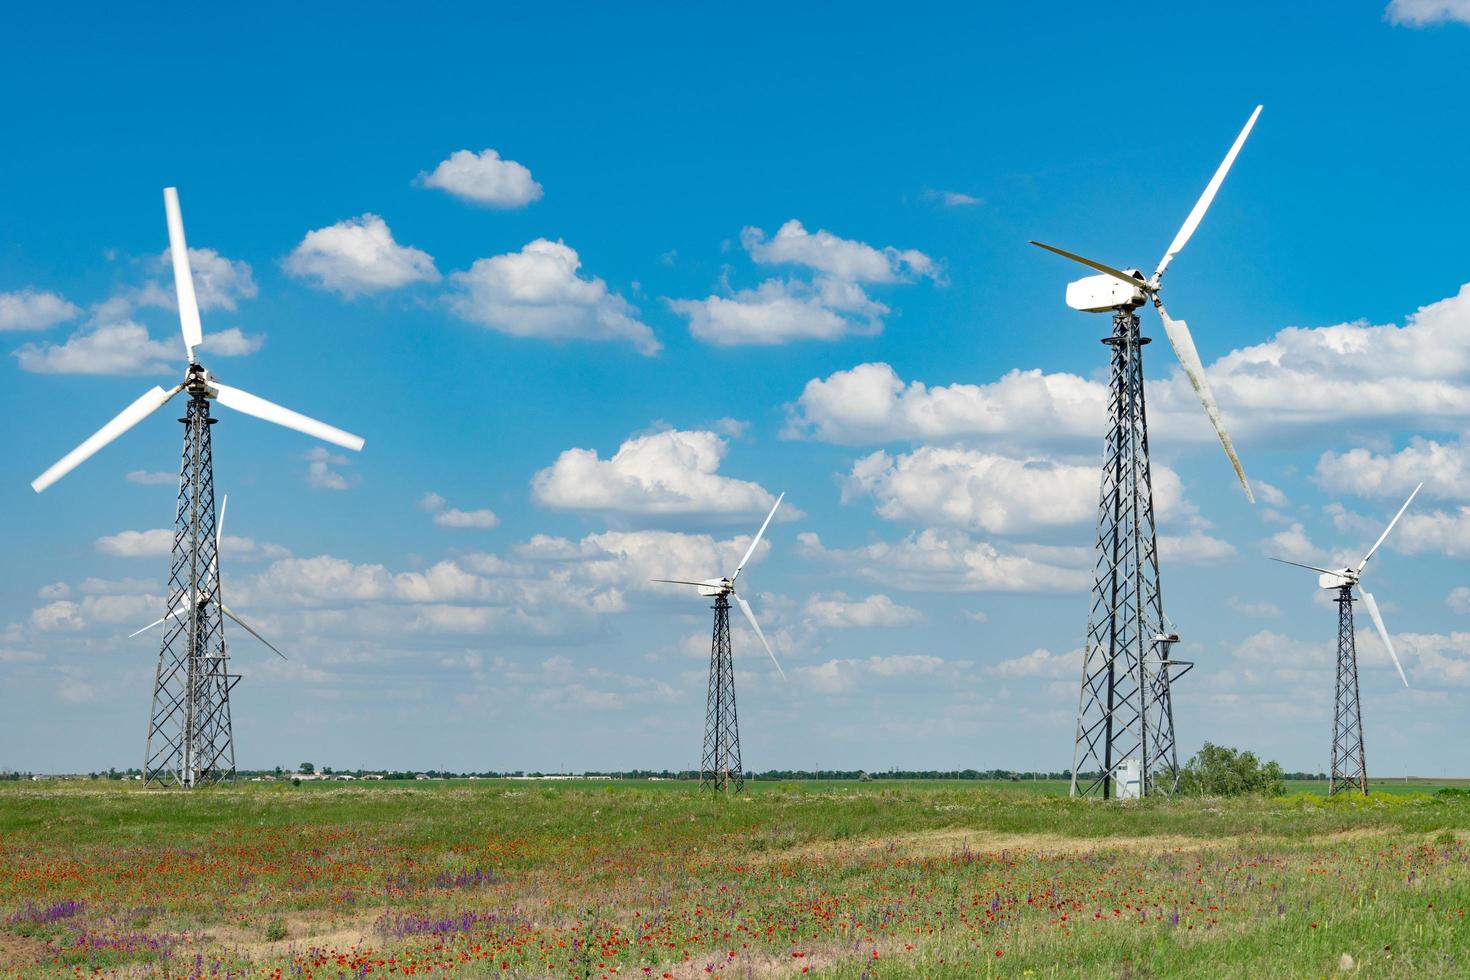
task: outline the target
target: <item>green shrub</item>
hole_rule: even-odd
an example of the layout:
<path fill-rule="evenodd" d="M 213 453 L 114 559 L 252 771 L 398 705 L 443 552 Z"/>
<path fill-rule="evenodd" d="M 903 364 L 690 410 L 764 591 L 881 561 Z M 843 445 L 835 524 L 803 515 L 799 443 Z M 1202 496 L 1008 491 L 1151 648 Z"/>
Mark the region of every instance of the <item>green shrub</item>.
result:
<path fill-rule="evenodd" d="M 1262 765 L 1254 754 L 1205 742 L 1200 751 L 1190 759 L 1181 772 L 1179 790 L 1182 795 L 1205 796 L 1234 796 L 1249 795 L 1285 796 L 1286 790 L 1281 767 L 1275 760 Z"/>

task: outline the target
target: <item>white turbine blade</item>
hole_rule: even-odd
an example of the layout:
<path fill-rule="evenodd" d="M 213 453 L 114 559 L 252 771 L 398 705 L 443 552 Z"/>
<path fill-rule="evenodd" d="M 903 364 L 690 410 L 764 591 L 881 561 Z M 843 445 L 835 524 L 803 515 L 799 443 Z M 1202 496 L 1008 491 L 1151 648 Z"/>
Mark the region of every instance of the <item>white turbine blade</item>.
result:
<path fill-rule="evenodd" d="M 167 391 L 156 386 L 146 392 L 91 436 L 30 483 L 34 491 L 40 493 L 163 405 L 183 388 L 182 384 Z"/>
<path fill-rule="evenodd" d="M 164 196 L 171 254 L 181 328 L 190 364 L 194 363 L 194 349 L 202 344 L 202 329 L 196 295 L 189 262 L 180 206 L 176 188 L 169 187 L 164 189 Z"/>
<path fill-rule="evenodd" d="M 1340 570 L 1336 571 L 1278 558 L 1271 557 L 1271 560 L 1281 563 L 1315 571 L 1320 573 L 1336 575 L 1340 574 Z"/>
<path fill-rule="evenodd" d="M 1212 425 L 1233 467 L 1248 500 L 1254 504 L 1254 497 L 1247 478 L 1227 431 L 1205 374 L 1204 368 L 1185 321 L 1171 319 L 1156 293 L 1154 302 L 1165 328 L 1166 334 Z"/>
<path fill-rule="evenodd" d="M 216 524 L 216 546 L 212 563 L 215 578 L 218 582 L 220 550 L 222 542 L 223 523 L 228 501 L 228 495 L 224 494 Z"/>
<path fill-rule="evenodd" d="M 1120 280 L 1141 289 L 1147 289 L 1147 283 L 1125 272 L 1065 250 L 1037 241 L 1031 240 L 1029 243 L 1042 248 Z"/>
<path fill-rule="evenodd" d="M 1375 599 L 1370 593 L 1360 588 L 1360 593 L 1377 630 L 1389 653 L 1400 675 L 1405 687 L 1409 687 L 1403 668 L 1397 656 L 1392 642 L 1381 615 Z"/>
<path fill-rule="evenodd" d="M 178 618 L 181 616 L 181 610 L 185 607 L 181 606 L 170 611 L 158 619 L 144 627 L 130 634 L 128 638 L 134 638 L 163 623 L 171 617 Z"/>
<path fill-rule="evenodd" d="M 1259 104 L 1255 109 L 1162 258 L 1154 274 L 1154 282 L 1157 283 L 1172 260 L 1184 247 L 1201 222 L 1262 110 Z"/>
<path fill-rule="evenodd" d="M 252 416 L 313 436 L 322 440 L 355 451 L 360 451 L 365 443 L 362 438 L 316 420 L 234 387 L 211 382 L 216 394 L 216 399 L 220 404 Z"/>
<path fill-rule="evenodd" d="M 1423 486 L 1422 481 L 1412 492 L 1376 542 L 1369 550 L 1358 567 L 1360 575 L 1363 568 L 1382 544 L 1402 516 L 1406 509 Z"/>
<path fill-rule="evenodd" d="M 771 510 L 736 568 L 734 573 L 731 577 L 732 584 L 737 579 L 740 572 L 751 557 L 784 497 L 784 491 L 777 499 Z"/>
<path fill-rule="evenodd" d="M 681 584 L 699 587 L 712 587 L 706 582 L 698 582 L 683 580 L 650 579 L 651 582 L 670 584 Z"/>
<path fill-rule="evenodd" d="M 286 656 L 252 627 L 221 603 L 219 607 L 224 614 L 284 660 L 289 660 Z"/>
<path fill-rule="evenodd" d="M 783 680 L 787 679 L 781 667 L 754 616 L 752 609 L 746 600 L 736 594 L 734 598 L 748 622 L 771 658 Z"/>

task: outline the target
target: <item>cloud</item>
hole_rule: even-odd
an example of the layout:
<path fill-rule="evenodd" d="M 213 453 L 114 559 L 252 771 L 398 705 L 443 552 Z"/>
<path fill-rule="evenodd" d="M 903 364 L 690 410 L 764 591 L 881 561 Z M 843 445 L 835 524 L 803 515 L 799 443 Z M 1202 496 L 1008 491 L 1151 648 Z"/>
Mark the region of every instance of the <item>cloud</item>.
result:
<path fill-rule="evenodd" d="M 304 456 L 308 460 L 307 483 L 310 488 L 337 491 L 349 490 L 356 482 L 332 467 L 348 465 L 348 461 L 345 457 L 334 453 L 322 447 L 314 447 Z"/>
<path fill-rule="evenodd" d="M 1249 618 L 1265 618 L 1276 617 L 1281 614 L 1280 608 L 1269 601 L 1248 602 L 1232 596 L 1227 602 L 1229 608 L 1240 615 Z"/>
<path fill-rule="evenodd" d="M 1390 23 L 1412 27 L 1423 27 L 1431 25 L 1454 22 L 1470 25 L 1470 0 L 1391 0 L 1385 12 L 1385 17 Z"/>
<path fill-rule="evenodd" d="M 1385 544 L 1385 548 L 1408 554 L 1436 553 L 1453 558 L 1470 558 L 1470 506 L 1461 506 L 1451 510 L 1423 512 L 1408 511 Z M 1379 527 L 1385 526 L 1390 516 L 1386 515 L 1379 520 Z"/>
<path fill-rule="evenodd" d="M 824 230 L 809 234 L 799 220 L 791 219 L 781 226 L 774 238 L 768 239 L 760 228 L 747 227 L 742 230 L 740 242 L 757 264 L 790 264 L 804 266 L 826 274 L 835 280 L 854 283 L 895 283 L 925 276 L 933 278 L 939 274 L 937 264 L 925 254 L 916 250 L 900 250 L 890 246 L 880 250 L 859 241 L 844 239 Z"/>
<path fill-rule="evenodd" d="M 688 319 L 692 336 L 718 346 L 782 344 L 798 340 L 832 340 L 851 335 L 879 334 L 890 308 L 868 296 L 864 285 L 907 283 L 923 277 L 942 281 L 939 265 L 919 250 L 880 249 L 854 240 L 843 239 L 824 230 L 809 234 L 799 221 L 790 220 L 770 239 L 758 228 L 746 227 L 740 241 L 756 264 L 780 264 L 812 270 L 807 278 L 768 279 L 758 286 L 698 300 L 668 299 L 669 308 Z"/>
<path fill-rule="evenodd" d="M 796 281 L 769 280 L 754 289 L 742 290 L 727 297 L 713 295 L 703 300 L 668 300 L 669 309 L 689 319 L 690 333 L 697 339 L 719 346 L 756 345 L 776 345 L 798 340 L 834 340 L 850 335 L 873 335 L 882 331 L 882 316 L 889 312 L 888 307 L 869 298 L 859 287 L 830 280 L 807 283 Z"/>
<path fill-rule="evenodd" d="M 840 694 L 853 690 L 864 678 L 877 678 L 888 680 L 914 674 L 932 674 L 948 666 L 962 666 L 958 664 L 948 665 L 943 658 L 930 655 L 895 655 L 891 656 L 874 656 L 864 659 L 831 659 L 822 664 L 797 668 L 794 672 L 808 689 L 821 693 Z"/>
<path fill-rule="evenodd" d="M 915 440 L 942 441 L 975 436 L 1009 436 L 1019 424 L 1028 431 L 1045 433 L 1050 437 L 1100 438 L 1106 423 L 1106 385 L 1074 375 L 1014 370 L 989 385 L 956 384 L 932 388 L 919 381 L 905 383 L 887 363 L 867 363 L 808 382 L 789 414 L 783 436 L 852 445 Z"/>
<path fill-rule="evenodd" d="M 895 457 L 880 451 L 856 461 L 845 484 L 844 499 L 860 494 L 872 495 L 878 502 L 876 513 L 889 520 L 1006 534 L 1093 521 L 1096 517 L 1099 469 L 1095 464 L 1076 464 L 1040 457 L 1016 458 L 973 450 L 926 446 Z M 1180 477 L 1167 467 L 1154 465 L 1153 486 L 1157 512 L 1163 516 L 1180 509 L 1183 493 Z"/>
<path fill-rule="evenodd" d="M 80 608 L 77 603 L 69 600 L 57 600 L 33 610 L 30 619 L 33 627 L 43 633 L 76 632 L 84 628 L 85 623 L 80 614 Z"/>
<path fill-rule="evenodd" d="M 184 353 L 180 342 L 159 342 L 151 339 L 146 328 L 134 322 L 106 324 L 77 333 L 62 344 L 27 344 L 13 352 L 21 369 L 32 373 L 53 374 L 126 375 L 167 373 L 178 367 Z"/>
<path fill-rule="evenodd" d="M 1461 687 L 1470 686 L 1470 632 L 1454 632 L 1449 634 L 1394 633 L 1395 648 L 1411 677 L 1411 683 Z M 1376 658 L 1384 664 L 1388 663 L 1387 655 Z"/>
<path fill-rule="evenodd" d="M 963 532 L 928 528 L 895 542 L 878 542 L 850 549 L 827 549 L 815 533 L 798 534 L 799 550 L 804 555 L 831 563 L 843 571 L 909 591 L 956 592 L 1081 592 L 1090 587 L 1090 576 L 1085 568 L 1066 567 L 1016 553 L 1004 553 L 991 544 L 973 539 Z"/>
<path fill-rule="evenodd" d="M 552 465 L 536 473 L 532 480 L 533 499 L 541 506 L 558 509 L 592 511 L 623 515 L 679 515 L 726 519 L 765 516 L 774 502 L 774 496 L 756 483 L 723 476 L 717 472 L 728 449 L 728 442 L 712 431 L 668 430 L 625 440 L 614 455 L 604 461 L 594 449 L 575 448 L 564 451 Z"/>
<path fill-rule="evenodd" d="M 467 201 L 495 208 L 518 208 L 540 199 L 543 187 L 533 179 L 530 170 L 518 162 L 502 159 L 496 150 L 488 148 L 477 153 L 464 149 L 456 151 L 438 165 L 432 173 L 420 173 L 416 180 L 424 186 L 440 189 Z"/>
<path fill-rule="evenodd" d="M 153 471 L 135 470 L 127 473 L 125 478 L 128 482 L 140 485 L 151 486 L 176 485 L 179 480 L 179 474 L 167 471 Z"/>
<path fill-rule="evenodd" d="M 246 335 L 237 327 L 205 332 L 202 348 L 210 357 L 221 357 L 244 356 L 255 353 L 263 344 L 266 336 L 262 334 Z"/>
<path fill-rule="evenodd" d="M 171 554 L 174 537 L 174 530 L 161 528 L 145 531 L 126 530 L 96 539 L 95 546 L 100 553 L 126 558 L 163 557 Z"/>
<path fill-rule="evenodd" d="M 1062 654 L 1055 654 L 1044 648 L 1038 648 L 1020 657 L 1001 661 L 988 669 L 991 673 L 1004 677 L 1068 679 L 1080 679 L 1082 663 L 1082 649 L 1078 648 Z"/>
<path fill-rule="evenodd" d="M 1196 530 L 1184 535 L 1173 535 L 1161 534 L 1156 537 L 1161 560 L 1170 564 L 1213 565 L 1234 557 L 1237 553 L 1235 547 L 1226 541 Z M 1155 475 L 1159 472 L 1156 468 Z"/>
<path fill-rule="evenodd" d="M 127 530 L 98 538 L 93 544 L 100 553 L 125 558 L 158 558 L 171 556 L 175 531 L 166 527 L 143 531 Z M 254 561 L 286 557 L 290 551 L 278 545 L 260 542 L 250 537 L 224 535 L 221 555 L 231 561 Z M 83 585 L 84 590 L 95 592 L 105 588 L 112 591 L 137 591 L 128 584 L 136 584 L 133 579 L 122 583 L 101 583 L 97 580 L 89 579 Z"/>
<path fill-rule="evenodd" d="M 170 373 L 177 371 L 185 355 L 180 340 L 156 341 L 151 338 L 146 327 L 131 321 L 105 323 L 80 330 L 61 344 L 27 344 L 13 352 L 21 369 L 33 373 L 51 374 L 128 375 Z M 237 327 L 205 334 L 205 349 L 212 354 L 225 357 L 247 355 L 258 350 L 265 340 L 262 335 L 246 336 Z"/>
<path fill-rule="evenodd" d="M 201 310 L 219 309 L 235 311 L 239 300 L 255 298 L 258 293 L 251 266 L 243 260 L 231 260 L 212 249 L 189 247 L 188 254 L 197 302 Z M 155 305 L 177 310 L 176 294 L 172 282 L 172 265 L 171 252 L 165 249 L 155 260 L 155 269 L 167 274 L 167 281 L 148 284 L 137 295 L 137 301 L 143 305 Z"/>
<path fill-rule="evenodd" d="M 1446 604 L 1454 611 L 1458 613 L 1470 613 L 1470 587 L 1459 586 L 1452 589 L 1446 598 Z"/>
<path fill-rule="evenodd" d="M 963 192 L 929 189 L 924 192 L 924 197 L 931 200 L 936 200 L 949 208 L 978 206 L 985 203 L 983 199 Z"/>
<path fill-rule="evenodd" d="M 750 541 L 749 536 L 716 541 L 712 536 L 650 531 L 596 533 L 577 540 L 538 535 L 514 548 L 509 558 L 483 553 L 464 554 L 419 570 L 394 572 L 380 563 L 357 563 L 329 555 L 278 560 L 253 577 L 231 579 L 230 588 L 240 606 L 266 614 L 265 628 L 278 629 L 283 622 L 296 634 L 370 638 L 376 643 L 393 636 L 510 635 L 580 642 L 603 635 L 596 623 L 600 617 L 624 613 L 635 595 L 646 603 L 687 598 L 683 590 L 650 582 L 653 577 L 713 576 L 733 565 Z"/>
<path fill-rule="evenodd" d="M 1423 496 L 1428 498 L 1470 500 L 1470 453 L 1461 442 L 1446 444 L 1415 436 L 1407 447 L 1395 453 L 1378 454 L 1364 448 L 1356 448 L 1343 453 L 1325 452 L 1317 461 L 1315 481 L 1329 492 L 1366 497 L 1404 499 L 1421 482 L 1425 483 Z"/>
<path fill-rule="evenodd" d="M 1285 493 L 1273 485 L 1262 480 L 1252 478 L 1252 485 L 1255 495 L 1261 502 L 1273 507 L 1283 507 L 1287 505 L 1288 499 Z"/>
<path fill-rule="evenodd" d="M 655 355 L 661 348 L 650 327 L 636 319 L 638 311 L 597 277 L 583 278 L 577 274 L 581 264 L 578 253 L 560 240 L 535 239 L 517 252 L 476 260 L 469 270 L 454 273 L 451 278 L 460 291 L 449 300 L 454 313 L 464 319 L 516 337 L 535 337 L 562 341 L 575 339 L 630 341 L 642 355 Z"/>
<path fill-rule="evenodd" d="M 285 270 L 294 277 L 313 280 L 318 287 L 337 292 L 348 298 L 401 287 L 418 282 L 433 282 L 440 278 L 432 257 L 422 250 L 397 244 L 385 220 L 375 214 L 367 213 L 308 233 L 283 263 Z"/>
<path fill-rule="evenodd" d="M 1402 326 L 1353 323 L 1313 328 L 1286 327 L 1262 343 L 1231 351 L 1206 369 L 1237 443 L 1264 436 L 1275 439 L 1321 427 L 1457 424 L 1470 418 L 1470 288 L 1468 284 L 1452 297 L 1421 307 Z M 853 445 L 918 440 L 932 443 L 979 437 L 1021 444 L 1100 438 L 1106 415 L 1106 384 L 1072 375 L 1013 370 L 992 383 L 930 387 L 919 381 L 905 382 L 889 365 L 875 362 L 809 381 L 790 411 L 784 435 Z M 1171 439 L 1207 443 L 1215 439 L 1186 377 L 1173 365 L 1148 385 L 1150 432 Z"/>
<path fill-rule="evenodd" d="M 852 599 L 843 593 L 813 594 L 803 606 L 803 615 L 815 626 L 829 628 L 890 628 L 910 626 L 923 621 L 923 614 L 917 609 L 895 603 L 887 595 L 877 594 L 861 599 Z"/>
<path fill-rule="evenodd" d="M 484 529 L 493 528 L 499 524 L 499 518 L 489 509 L 464 510 L 447 507 L 444 498 L 436 493 L 429 492 L 419 501 L 419 508 L 432 515 L 435 524 L 443 527 Z"/>
<path fill-rule="evenodd" d="M 43 330 L 79 316 L 81 312 L 80 308 L 55 293 L 25 289 L 20 291 L 0 293 L 0 332 L 15 331 Z"/>

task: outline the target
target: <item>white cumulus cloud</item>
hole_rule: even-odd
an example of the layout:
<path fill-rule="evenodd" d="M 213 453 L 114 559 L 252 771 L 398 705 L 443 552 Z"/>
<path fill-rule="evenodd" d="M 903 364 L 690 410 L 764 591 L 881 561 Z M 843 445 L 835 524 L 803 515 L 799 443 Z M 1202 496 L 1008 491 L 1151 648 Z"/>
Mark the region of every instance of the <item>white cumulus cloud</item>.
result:
<path fill-rule="evenodd" d="M 59 374 L 121 375 L 167 373 L 178 369 L 184 354 L 180 341 L 162 342 L 153 340 L 144 326 L 133 321 L 106 324 L 78 332 L 61 344 L 27 344 L 13 352 L 21 369 L 32 373 Z"/>
<path fill-rule="evenodd" d="M 419 501 L 419 508 L 432 515 L 435 524 L 444 527 L 460 529 L 487 529 L 499 525 L 499 518 L 489 509 L 464 510 L 447 506 L 445 499 L 437 493 L 429 492 Z"/>
<path fill-rule="evenodd" d="M 1091 584 L 1087 568 L 1066 566 L 1014 552 L 1004 552 L 987 542 L 977 540 L 960 531 L 928 528 L 895 542 L 879 542 L 848 549 L 827 549 L 815 533 L 798 534 L 799 550 L 809 557 L 824 560 L 846 572 L 908 591 L 959 592 L 1006 592 L 1033 593 L 1085 591 Z"/>
<path fill-rule="evenodd" d="M 308 233 L 282 264 L 291 276 L 315 281 L 316 286 L 337 292 L 348 298 L 405 286 L 413 283 L 437 281 L 440 277 L 432 257 L 424 251 L 396 243 L 386 221 L 374 214 L 368 213 Z"/>
<path fill-rule="evenodd" d="M 886 595 L 876 594 L 855 600 L 840 591 L 829 594 L 813 594 L 803 605 L 803 614 L 814 626 L 832 628 L 867 628 L 882 627 L 889 628 L 909 626 L 921 622 L 924 617 L 918 609 L 896 603 Z"/>
<path fill-rule="evenodd" d="M 255 298 L 258 293 L 251 266 L 243 260 L 232 260 L 213 249 L 189 247 L 188 253 L 197 302 L 201 310 L 219 309 L 235 311 L 239 300 Z M 170 250 L 164 250 L 155 260 L 155 268 L 166 275 L 166 281 L 152 283 L 142 289 L 138 295 L 138 301 L 144 305 L 157 305 L 177 310 L 177 301 L 172 279 L 172 262 Z"/>
<path fill-rule="evenodd" d="M 1470 0 L 1391 0 L 1385 12 L 1386 19 L 1392 23 L 1413 27 L 1420 27 L 1451 22 L 1470 24 Z"/>
<path fill-rule="evenodd" d="M 308 462 L 307 483 L 310 488 L 337 491 L 346 491 L 354 485 L 354 481 L 337 468 L 348 464 L 348 460 L 343 456 L 332 452 L 322 447 L 313 447 L 305 456 Z"/>
<path fill-rule="evenodd" d="M 451 278 L 459 290 L 450 300 L 453 311 L 464 319 L 513 336 L 565 340 L 614 340 L 631 342 L 641 354 L 654 355 L 661 347 L 650 327 L 637 319 L 638 311 L 599 278 L 578 276 L 581 262 L 577 252 L 563 242 L 537 238 L 519 251 L 477 260 L 469 270 L 454 273 Z"/>
<path fill-rule="evenodd" d="M 1404 499 L 1420 482 L 1424 483 L 1421 499 L 1432 498 L 1455 500 L 1470 500 L 1470 453 L 1461 442 L 1443 443 L 1415 436 L 1408 446 L 1395 453 L 1377 453 L 1365 448 L 1355 448 L 1343 453 L 1325 452 L 1318 460 L 1315 476 L 1321 486 L 1334 493 L 1367 497 Z"/>
<path fill-rule="evenodd" d="M 14 292 L 0 293 L 0 332 L 13 331 L 43 330 L 81 315 L 81 309 L 56 293 L 26 289 Z"/>
<path fill-rule="evenodd" d="M 775 501 L 773 495 L 755 483 L 721 475 L 718 471 L 729 445 L 725 439 L 710 431 L 668 430 L 626 439 L 611 458 L 602 459 L 595 449 L 574 448 L 564 451 L 552 465 L 536 473 L 532 481 L 533 497 L 539 505 L 560 509 L 592 511 L 624 515 L 695 515 L 710 518 L 763 517 Z"/>
<path fill-rule="evenodd" d="M 866 285 L 911 282 L 920 277 L 942 280 L 938 264 L 922 252 L 889 247 L 881 250 L 862 242 L 841 238 L 823 229 L 810 234 L 799 221 L 790 220 L 770 239 L 760 228 L 748 227 L 742 231 L 741 242 L 755 263 L 793 266 L 808 271 L 807 275 L 767 280 L 753 288 L 730 291 L 698 300 L 670 299 L 669 308 L 688 319 L 692 336 L 718 346 L 782 344 L 799 340 L 833 340 L 850 335 L 873 335 L 881 332 L 889 307 L 867 295 Z"/>
<path fill-rule="evenodd" d="M 463 149 L 454 152 L 430 173 L 420 173 L 418 181 L 424 186 L 440 189 L 474 203 L 497 208 L 513 208 L 522 207 L 542 197 L 542 186 L 532 178 L 530 170 L 518 162 L 502 158 L 496 150 L 487 148 L 477 153 Z"/>
<path fill-rule="evenodd" d="M 804 266 L 826 274 L 839 281 L 857 283 L 893 283 L 922 276 L 935 277 L 938 273 L 937 263 L 918 250 L 901 250 L 890 246 L 880 250 L 859 241 L 844 239 L 825 230 L 809 233 L 800 221 L 793 219 L 780 226 L 774 238 L 767 238 L 764 231 L 753 226 L 742 229 L 741 242 L 754 261 L 761 264 L 790 264 Z"/>

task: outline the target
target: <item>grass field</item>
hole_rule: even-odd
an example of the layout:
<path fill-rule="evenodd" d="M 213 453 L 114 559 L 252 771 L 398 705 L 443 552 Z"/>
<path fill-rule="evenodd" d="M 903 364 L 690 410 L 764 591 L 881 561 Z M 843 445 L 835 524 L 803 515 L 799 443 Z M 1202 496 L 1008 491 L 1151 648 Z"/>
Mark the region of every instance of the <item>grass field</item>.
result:
<path fill-rule="evenodd" d="M 1068 800 L 1060 783 L 756 783 L 744 798 L 700 799 L 688 783 L 483 781 L 459 783 L 252 785 L 182 795 L 92 782 L 0 785 L 0 972 L 7 976 L 356 977 L 392 975 L 637 977 L 1222 976 L 1470 976 L 1470 795 L 1434 794 L 1440 783 L 1387 782 L 1370 797 L 1325 799 L 1311 782 L 1286 799 L 1137 801 L 1122 805 Z"/>

